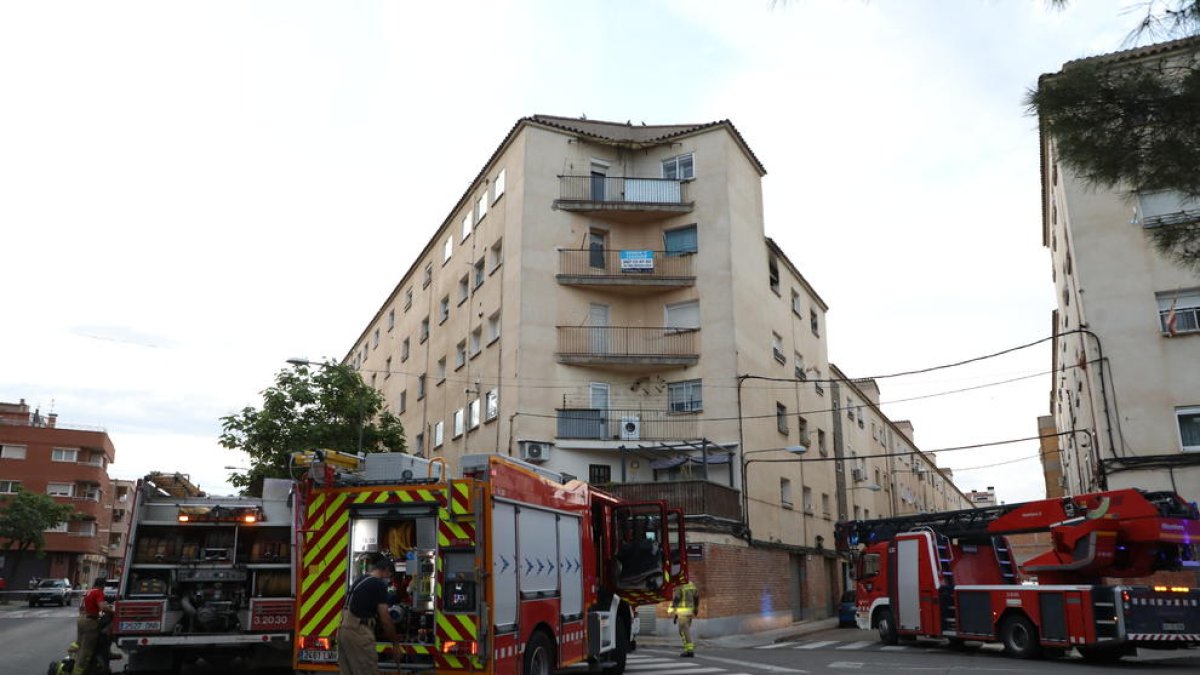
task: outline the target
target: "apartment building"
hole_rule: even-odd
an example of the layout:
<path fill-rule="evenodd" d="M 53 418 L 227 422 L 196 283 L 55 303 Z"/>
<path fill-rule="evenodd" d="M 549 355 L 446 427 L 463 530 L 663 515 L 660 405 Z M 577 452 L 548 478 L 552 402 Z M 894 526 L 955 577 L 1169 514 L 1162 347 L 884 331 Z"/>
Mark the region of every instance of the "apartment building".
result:
<path fill-rule="evenodd" d="M 1177 491 L 1190 501 L 1200 500 L 1200 378 L 1195 377 L 1200 359 L 1200 276 L 1155 251 L 1148 233 L 1159 226 L 1200 221 L 1200 201 L 1190 201 L 1175 193 L 1136 193 L 1129 189 L 1107 189 L 1086 183 L 1058 159 L 1054 139 L 1044 132 L 1041 139 L 1041 169 L 1043 202 L 1042 240 L 1050 254 L 1058 308 L 1054 311 L 1053 378 L 1050 410 L 1058 438 L 1061 462 L 1046 464 L 1066 495 L 1128 487 Z M 1165 60 L 1198 58 L 1200 39 L 1193 38 L 1066 63 L 1063 72 L 1082 64 L 1099 64 L 1115 68 L 1155 67 Z"/>
<path fill-rule="evenodd" d="M 5 555 L 1 574 L 8 580 L 10 588 L 22 588 L 33 576 L 67 578 L 76 586 L 89 584 L 92 578 L 109 574 L 109 537 L 111 512 L 106 506 L 106 500 L 112 489 L 106 468 L 115 458 L 115 448 L 104 429 L 61 424 L 54 412 L 44 416 L 22 400 L 18 403 L 0 403 L 0 497 L 23 491 L 31 491 L 52 495 L 57 502 L 72 505 L 77 516 L 45 534 L 44 557 L 26 554 L 18 562 L 15 553 Z"/>
<path fill-rule="evenodd" d="M 105 506 L 109 513 L 109 530 L 100 534 L 106 535 L 108 575 L 115 577 L 119 576 L 123 570 L 127 546 L 129 541 L 132 500 L 137 481 L 114 479 L 111 482 L 111 490 L 106 494 Z"/>
<path fill-rule="evenodd" d="M 827 502 L 838 468 L 832 458 L 835 417 L 827 353 L 826 304 L 787 255 L 764 234 L 761 180 L 766 171 L 732 123 L 650 126 L 538 115 L 518 120 L 343 359 L 381 392 L 406 428 L 411 451 L 455 461 L 466 453 L 497 452 L 563 471 L 626 497 L 664 499 L 682 507 L 688 515 L 690 568 L 706 599 L 697 627 L 701 635 L 735 632 L 833 615 L 842 585 L 838 559 L 832 549 L 834 512 Z"/>

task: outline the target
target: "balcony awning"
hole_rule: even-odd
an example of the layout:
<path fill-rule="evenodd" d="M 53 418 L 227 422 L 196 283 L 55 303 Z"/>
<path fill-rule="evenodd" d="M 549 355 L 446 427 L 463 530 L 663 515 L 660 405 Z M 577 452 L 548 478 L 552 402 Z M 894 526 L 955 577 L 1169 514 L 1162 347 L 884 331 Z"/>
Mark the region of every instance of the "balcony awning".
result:
<path fill-rule="evenodd" d="M 726 464 L 731 462 L 732 458 L 732 453 L 715 452 L 707 455 L 707 457 L 681 456 L 672 457 L 653 460 L 650 464 L 650 468 L 656 470 L 668 469 L 677 467 L 686 463 L 697 464 Z"/>

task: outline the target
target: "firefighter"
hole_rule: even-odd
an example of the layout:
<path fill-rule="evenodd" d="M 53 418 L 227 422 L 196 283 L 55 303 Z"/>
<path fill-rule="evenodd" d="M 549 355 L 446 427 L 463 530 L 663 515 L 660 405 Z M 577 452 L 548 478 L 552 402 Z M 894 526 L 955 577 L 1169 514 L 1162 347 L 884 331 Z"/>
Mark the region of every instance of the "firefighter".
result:
<path fill-rule="evenodd" d="M 338 645 L 338 666 L 340 675 L 378 675 L 378 658 L 376 650 L 376 626 L 382 624 L 387 639 L 393 643 L 393 657 L 399 660 L 399 646 L 395 628 L 388 612 L 388 591 L 389 581 L 394 569 L 394 563 L 387 557 L 376 554 L 371 558 L 371 571 L 356 582 L 348 595 L 337 633 Z"/>
<path fill-rule="evenodd" d="M 73 675 L 81 675 L 90 672 L 100 637 L 100 622 L 101 614 L 110 611 L 110 607 L 104 598 L 104 591 L 105 577 L 97 577 L 90 588 L 81 601 L 79 616 L 77 623 L 77 637 L 76 642 L 78 649 L 76 654 L 74 667 L 72 671 Z"/>
<path fill-rule="evenodd" d="M 694 657 L 694 644 L 692 640 L 690 627 L 693 619 L 698 610 L 700 598 L 699 592 L 694 584 L 689 579 L 674 589 L 673 597 L 668 612 L 673 618 L 673 622 L 677 624 L 684 651 L 679 655 L 683 657 Z"/>

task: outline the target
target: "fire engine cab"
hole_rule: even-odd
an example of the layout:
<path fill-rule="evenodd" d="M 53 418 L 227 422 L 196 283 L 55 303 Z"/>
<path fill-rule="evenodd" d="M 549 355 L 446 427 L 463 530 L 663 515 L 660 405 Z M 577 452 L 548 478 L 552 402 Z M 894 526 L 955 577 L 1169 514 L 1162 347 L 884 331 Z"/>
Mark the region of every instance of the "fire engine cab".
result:
<path fill-rule="evenodd" d="M 622 674 L 631 644 L 635 606 L 670 600 L 674 587 L 687 578 L 683 512 L 660 502 L 627 503 L 571 477 L 494 453 L 464 456 L 459 477 L 450 478 L 444 460 L 378 452 L 347 463 L 344 456 L 310 455 L 297 509 L 299 553 L 295 664 L 298 674 L 337 671 L 337 627 L 353 581 L 367 572 L 367 557 L 382 554 L 394 562 L 388 606 L 400 643 L 398 653 L 379 631 L 377 647 L 382 671 L 548 675 L 552 670 L 583 662 L 608 675 Z"/>
<path fill-rule="evenodd" d="M 1147 577 L 1159 571 L 1196 568 L 1200 526 L 1197 507 L 1173 493 L 1128 489 L 984 508 L 836 524 L 837 548 L 852 555 L 857 586 L 857 623 L 861 629 L 876 628 L 884 644 L 919 637 L 948 638 L 952 647 L 960 647 L 966 642 L 1002 642 L 1007 655 L 1022 658 L 1064 654 L 1073 647 L 1087 659 L 1108 660 L 1135 653 L 1137 648 L 1181 648 L 1200 644 L 1200 589 L 1184 585 L 1118 585 L 1109 580 Z M 1007 535 L 1049 532 L 1050 549 L 1021 563 L 1015 562 Z"/>

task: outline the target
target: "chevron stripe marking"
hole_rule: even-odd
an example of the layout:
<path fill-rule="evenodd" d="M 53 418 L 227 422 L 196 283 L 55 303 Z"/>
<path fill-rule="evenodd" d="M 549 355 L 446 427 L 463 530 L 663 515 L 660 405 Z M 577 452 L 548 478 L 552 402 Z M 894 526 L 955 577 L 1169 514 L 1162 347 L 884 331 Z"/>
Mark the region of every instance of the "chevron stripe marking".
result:
<path fill-rule="evenodd" d="M 330 577 L 333 582 L 331 590 L 318 602 L 309 607 L 305 617 L 304 629 L 301 634 L 306 635 L 321 634 L 314 632 L 316 625 L 333 610 L 340 608 L 346 591 L 343 581 L 346 569 L 346 562 L 342 561 L 333 571 Z"/>
<path fill-rule="evenodd" d="M 314 589 L 312 593 L 306 596 L 301 607 L 298 624 L 304 624 L 310 621 L 321 608 L 337 602 L 337 596 L 344 596 L 344 579 L 345 563 L 339 565 L 335 565 L 332 571 L 322 576 L 322 583 Z"/>
<path fill-rule="evenodd" d="M 306 553 L 304 563 L 307 567 L 315 559 L 317 550 L 325 548 L 339 528 L 336 524 L 332 527 L 327 527 L 315 546 Z M 334 499 L 334 503 L 322 513 L 323 516 L 330 515 L 334 516 L 335 522 L 342 519 L 344 515 L 348 515 L 344 508 L 346 498 L 346 494 L 340 494 Z"/>
<path fill-rule="evenodd" d="M 336 518 L 330 528 L 310 552 L 306 552 L 304 564 L 305 577 L 302 586 L 302 591 L 306 591 L 315 580 L 325 575 L 319 572 L 315 574 L 309 573 L 309 568 L 319 564 L 323 568 L 328 566 L 331 561 L 343 557 L 338 555 L 339 545 L 344 537 L 333 536 L 339 533 L 344 534 L 348 523 L 349 513 L 343 510 Z"/>

